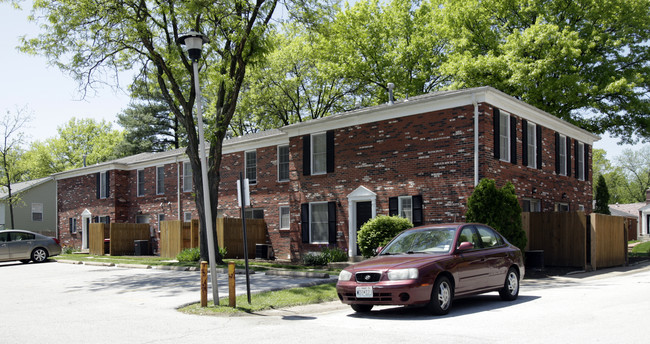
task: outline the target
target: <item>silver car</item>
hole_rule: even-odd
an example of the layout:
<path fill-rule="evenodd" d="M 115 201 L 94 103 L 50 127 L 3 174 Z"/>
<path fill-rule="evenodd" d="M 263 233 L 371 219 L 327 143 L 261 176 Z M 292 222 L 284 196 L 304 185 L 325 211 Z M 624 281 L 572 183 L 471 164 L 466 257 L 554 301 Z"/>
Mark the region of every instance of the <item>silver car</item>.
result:
<path fill-rule="evenodd" d="M 61 254 L 61 247 L 57 239 L 32 232 L 23 230 L 2 230 L 0 233 L 0 261 L 20 261 L 27 264 L 30 260 L 38 263 L 46 261 L 48 257 Z"/>

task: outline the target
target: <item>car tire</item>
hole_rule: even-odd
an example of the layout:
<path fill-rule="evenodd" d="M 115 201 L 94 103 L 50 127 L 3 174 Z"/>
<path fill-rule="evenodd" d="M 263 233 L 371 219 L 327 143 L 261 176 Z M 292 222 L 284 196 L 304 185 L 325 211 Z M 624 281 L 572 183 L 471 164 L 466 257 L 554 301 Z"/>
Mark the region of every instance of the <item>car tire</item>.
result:
<path fill-rule="evenodd" d="M 435 315 L 444 315 L 448 314 L 452 304 L 454 292 L 452 284 L 447 276 L 439 276 L 434 285 L 429 303 L 427 305 L 428 310 Z"/>
<path fill-rule="evenodd" d="M 34 262 L 39 263 L 46 261 L 48 257 L 48 251 L 43 248 L 37 248 L 32 251 L 31 258 Z"/>
<path fill-rule="evenodd" d="M 517 299 L 519 291 L 519 276 L 515 268 L 511 267 L 508 272 L 505 279 L 504 286 L 499 292 L 501 299 L 505 301 L 512 301 Z"/>
<path fill-rule="evenodd" d="M 20 260 L 21 263 L 26 264 L 30 262 L 30 260 L 28 259 L 23 259 L 25 260 Z"/>
<path fill-rule="evenodd" d="M 373 305 L 359 304 L 352 304 L 351 307 L 355 312 L 361 313 L 365 313 L 370 312 L 373 307 Z"/>

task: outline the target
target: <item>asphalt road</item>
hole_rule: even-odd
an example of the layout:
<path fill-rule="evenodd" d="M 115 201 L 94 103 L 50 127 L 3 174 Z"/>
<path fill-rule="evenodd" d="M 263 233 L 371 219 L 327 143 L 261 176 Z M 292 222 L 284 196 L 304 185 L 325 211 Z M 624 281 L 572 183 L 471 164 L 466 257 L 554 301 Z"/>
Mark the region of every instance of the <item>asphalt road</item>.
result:
<path fill-rule="evenodd" d="M 205 317 L 182 314 L 175 310 L 178 306 L 199 300 L 199 276 L 197 272 L 164 271 L 99 267 L 53 263 L 23 265 L 2 263 L 0 269 L 0 343 L 303 343 L 321 343 L 344 342 L 368 343 L 423 342 L 456 343 L 626 343 L 646 342 L 647 337 L 646 323 L 650 315 L 650 265 L 641 265 L 622 273 L 617 269 L 597 274 L 578 274 L 571 277 L 523 281 L 519 300 L 505 303 L 494 293 L 455 301 L 449 316 L 433 317 L 420 309 L 393 307 L 380 307 L 365 315 L 356 314 L 348 307 L 337 302 L 265 312 L 260 314 L 235 317 Z M 314 280 L 255 274 L 250 278 L 254 290 L 292 286 Z M 225 275 L 219 275 L 220 295 L 227 295 Z M 238 276 L 239 293 L 244 292 L 244 278 Z"/>

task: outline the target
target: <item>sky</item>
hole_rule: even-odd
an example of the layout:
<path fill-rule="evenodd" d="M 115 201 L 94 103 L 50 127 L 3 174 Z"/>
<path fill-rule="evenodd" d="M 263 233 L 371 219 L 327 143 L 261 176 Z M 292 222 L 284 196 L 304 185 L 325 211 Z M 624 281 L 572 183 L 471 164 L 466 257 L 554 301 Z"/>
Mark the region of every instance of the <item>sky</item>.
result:
<path fill-rule="evenodd" d="M 58 128 L 66 124 L 72 117 L 81 118 L 92 118 L 98 121 L 105 120 L 112 123 L 114 128 L 122 129 L 116 123 L 117 115 L 127 108 L 130 100 L 128 94 L 124 91 L 131 80 L 123 77 L 121 81 L 122 90 L 111 87 L 105 87 L 81 99 L 76 81 L 55 67 L 49 66 L 45 57 L 28 55 L 17 51 L 20 36 L 35 37 L 39 31 L 37 24 L 26 20 L 31 6 L 30 1 L 23 5 L 23 10 L 15 10 L 10 4 L 0 2 L 0 32 L 4 33 L 0 38 L 0 101 L 0 110 L 3 114 L 9 111 L 14 112 L 18 109 L 24 109 L 33 117 L 25 131 L 28 142 L 56 137 Z M 618 145 L 618 139 L 603 135 L 602 139 L 594 144 L 594 148 L 606 149 L 609 160 L 620 155 L 625 148 L 638 149 L 642 146 Z"/>

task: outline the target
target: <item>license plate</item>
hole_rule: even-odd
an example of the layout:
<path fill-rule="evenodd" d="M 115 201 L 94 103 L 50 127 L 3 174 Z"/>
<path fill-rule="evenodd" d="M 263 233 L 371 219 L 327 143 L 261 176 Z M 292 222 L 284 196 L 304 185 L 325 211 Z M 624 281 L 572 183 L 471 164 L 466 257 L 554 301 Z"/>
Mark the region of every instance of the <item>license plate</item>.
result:
<path fill-rule="evenodd" d="M 373 290 L 372 286 L 360 286 L 356 287 L 356 297 L 359 298 L 372 298 L 373 296 Z"/>

